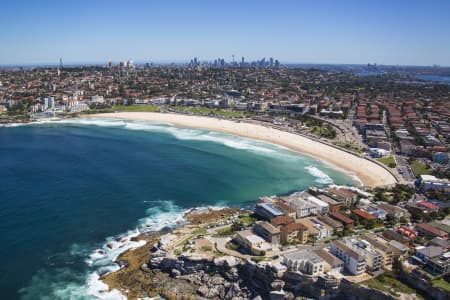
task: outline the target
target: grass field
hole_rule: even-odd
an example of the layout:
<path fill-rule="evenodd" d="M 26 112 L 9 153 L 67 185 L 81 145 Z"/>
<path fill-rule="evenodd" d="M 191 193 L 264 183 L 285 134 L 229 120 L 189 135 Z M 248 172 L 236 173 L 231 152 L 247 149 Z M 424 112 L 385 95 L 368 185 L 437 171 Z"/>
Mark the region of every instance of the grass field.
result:
<path fill-rule="evenodd" d="M 209 108 L 201 107 L 193 107 L 177 106 L 173 108 L 178 111 L 204 115 L 210 115 L 226 117 L 231 118 L 243 118 L 251 116 L 252 114 L 241 112 L 232 111 L 226 110 Z"/>
<path fill-rule="evenodd" d="M 396 166 L 396 162 L 393 156 L 389 156 L 391 157 L 382 158 L 378 158 L 378 162 L 379 161 L 388 166 L 392 168 L 394 168 Z"/>
<path fill-rule="evenodd" d="M 432 171 L 427 165 L 420 161 L 419 161 L 416 160 L 411 163 L 411 167 L 413 171 L 415 176 L 426 175 L 428 175 L 432 173 Z"/>
<path fill-rule="evenodd" d="M 399 293 L 412 294 L 417 293 L 414 289 L 397 280 L 392 274 L 386 273 L 374 278 L 363 282 L 360 284 L 366 285 L 373 288 L 378 289 L 382 291 L 387 292 L 395 296 L 399 296 Z"/>
<path fill-rule="evenodd" d="M 159 108 L 153 105 L 116 105 L 111 108 L 112 111 L 121 112 L 159 112 L 160 110 Z"/>
<path fill-rule="evenodd" d="M 450 283 L 445 280 L 446 279 L 441 278 L 433 281 L 432 280 L 432 285 L 447 292 L 450 292 Z"/>

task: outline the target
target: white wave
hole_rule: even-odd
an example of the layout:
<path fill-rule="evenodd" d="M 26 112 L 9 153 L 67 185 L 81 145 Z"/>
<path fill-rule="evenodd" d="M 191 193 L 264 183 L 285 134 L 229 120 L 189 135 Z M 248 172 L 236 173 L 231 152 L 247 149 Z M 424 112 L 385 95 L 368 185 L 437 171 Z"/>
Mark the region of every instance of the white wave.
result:
<path fill-rule="evenodd" d="M 333 183 L 333 179 L 328 175 L 316 167 L 312 166 L 308 166 L 304 168 L 313 176 L 317 178 L 316 179 L 315 181 L 322 184 L 331 184 Z"/>
<path fill-rule="evenodd" d="M 127 250 L 136 248 L 146 244 L 146 240 L 135 241 L 132 239 L 142 233 L 150 231 L 158 231 L 164 228 L 178 226 L 185 223 L 185 214 L 191 210 L 185 210 L 175 204 L 171 201 L 158 201 L 156 206 L 150 208 L 146 211 L 147 217 L 143 218 L 138 221 L 138 225 L 136 229 L 117 236 L 108 238 L 102 247 L 92 252 L 86 260 L 87 264 L 95 269 L 95 272 L 89 274 L 85 284 L 86 293 L 91 296 L 105 300 L 127 299 L 117 290 L 108 291 L 108 287 L 100 278 L 100 274 L 104 274 L 116 271 L 121 268 L 115 262 L 118 256 Z"/>
<path fill-rule="evenodd" d="M 147 217 L 143 218 L 138 221 L 138 226 L 139 230 L 143 232 L 152 231 L 157 231 L 161 230 L 166 227 L 171 227 L 183 224 L 185 221 L 184 215 L 190 210 L 184 210 L 175 204 L 171 201 L 160 201 L 161 205 L 152 207 L 146 210 Z"/>
<path fill-rule="evenodd" d="M 97 299 L 108 300 L 125 300 L 128 298 L 119 291 L 115 289 L 111 290 L 110 291 L 108 285 L 103 282 L 98 274 L 93 273 L 89 275 L 87 281 L 87 285 L 86 294 L 90 296 L 96 297 Z"/>
<path fill-rule="evenodd" d="M 185 140 L 208 141 L 222 144 L 228 147 L 243 150 L 253 151 L 267 153 L 272 153 L 276 151 L 272 148 L 278 148 L 283 149 L 283 147 L 266 143 L 258 142 L 253 140 L 211 131 L 197 129 L 179 128 L 168 124 L 151 122 L 137 121 L 127 121 L 115 119 L 76 118 L 68 119 L 60 120 L 59 123 L 70 124 L 91 125 L 103 127 L 121 127 L 130 130 L 161 132 L 169 134 L 180 140 Z"/>

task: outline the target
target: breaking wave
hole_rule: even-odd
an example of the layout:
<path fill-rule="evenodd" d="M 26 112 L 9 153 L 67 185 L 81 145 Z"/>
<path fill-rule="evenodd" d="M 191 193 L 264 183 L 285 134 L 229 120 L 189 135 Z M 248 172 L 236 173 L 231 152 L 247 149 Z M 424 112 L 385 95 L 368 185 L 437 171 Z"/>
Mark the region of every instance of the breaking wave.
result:
<path fill-rule="evenodd" d="M 184 215 L 193 209 L 186 210 L 176 205 L 171 201 L 157 201 L 155 206 L 146 211 L 147 217 L 143 218 L 139 220 L 135 229 L 119 235 L 108 237 L 100 247 L 92 247 L 75 244 L 64 254 L 70 257 L 77 257 L 84 260 L 87 271 L 77 271 L 69 267 L 52 270 L 41 270 L 34 275 L 29 285 L 19 291 L 22 299 L 51 299 L 84 300 L 91 299 L 114 300 L 122 300 L 127 298 L 116 290 L 109 290 L 109 288 L 101 279 L 101 275 L 116 271 L 121 268 L 115 261 L 119 255 L 128 250 L 132 249 L 145 245 L 146 241 L 132 239 L 143 233 L 158 231 L 164 228 L 169 228 L 177 226 L 185 222 Z"/>
<path fill-rule="evenodd" d="M 312 166 L 308 166 L 304 168 L 307 170 L 309 174 L 315 177 L 316 177 L 316 182 L 322 184 L 331 184 L 334 182 L 332 178 L 328 175 L 316 167 Z"/>

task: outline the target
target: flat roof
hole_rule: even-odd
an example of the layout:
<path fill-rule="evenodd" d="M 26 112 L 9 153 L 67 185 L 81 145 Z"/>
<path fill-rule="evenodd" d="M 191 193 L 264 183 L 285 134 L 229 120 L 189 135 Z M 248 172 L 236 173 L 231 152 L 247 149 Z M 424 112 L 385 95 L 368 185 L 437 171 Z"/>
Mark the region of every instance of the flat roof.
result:
<path fill-rule="evenodd" d="M 274 226 L 271 224 L 267 222 L 263 221 L 260 221 L 255 224 L 260 227 L 261 227 L 265 230 L 271 234 L 278 234 L 280 233 L 279 229 Z"/>
<path fill-rule="evenodd" d="M 263 208 L 273 215 L 276 216 L 281 216 L 285 214 L 273 205 L 268 203 L 261 203 L 257 205 Z"/>
<path fill-rule="evenodd" d="M 310 261 L 315 264 L 316 263 L 320 263 L 324 260 L 311 250 L 307 249 L 308 250 L 301 250 L 285 254 L 283 254 L 283 257 L 287 259 L 294 260 L 306 260 Z"/>
<path fill-rule="evenodd" d="M 313 250 L 315 254 L 319 256 L 320 257 L 331 266 L 333 267 L 337 267 L 343 265 L 344 263 L 343 261 L 327 251 L 323 249 L 319 249 L 317 250 Z"/>

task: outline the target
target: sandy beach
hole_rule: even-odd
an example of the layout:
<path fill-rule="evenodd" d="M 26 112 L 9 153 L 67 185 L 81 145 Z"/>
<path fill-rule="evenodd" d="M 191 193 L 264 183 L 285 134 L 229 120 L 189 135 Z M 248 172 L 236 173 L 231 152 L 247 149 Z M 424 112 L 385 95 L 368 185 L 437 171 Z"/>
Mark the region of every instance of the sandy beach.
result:
<path fill-rule="evenodd" d="M 274 143 L 317 158 L 331 165 L 339 168 L 349 173 L 356 175 L 366 187 L 374 187 L 394 184 L 397 182 L 394 176 L 381 166 L 368 160 L 313 140 L 295 134 L 264 126 L 255 124 L 205 117 L 166 113 L 128 112 L 120 112 L 118 113 L 109 113 L 89 115 L 89 117 L 102 118 L 110 118 L 130 120 L 145 121 L 167 123 L 181 127 L 196 128 L 223 132 L 243 137 Z"/>

